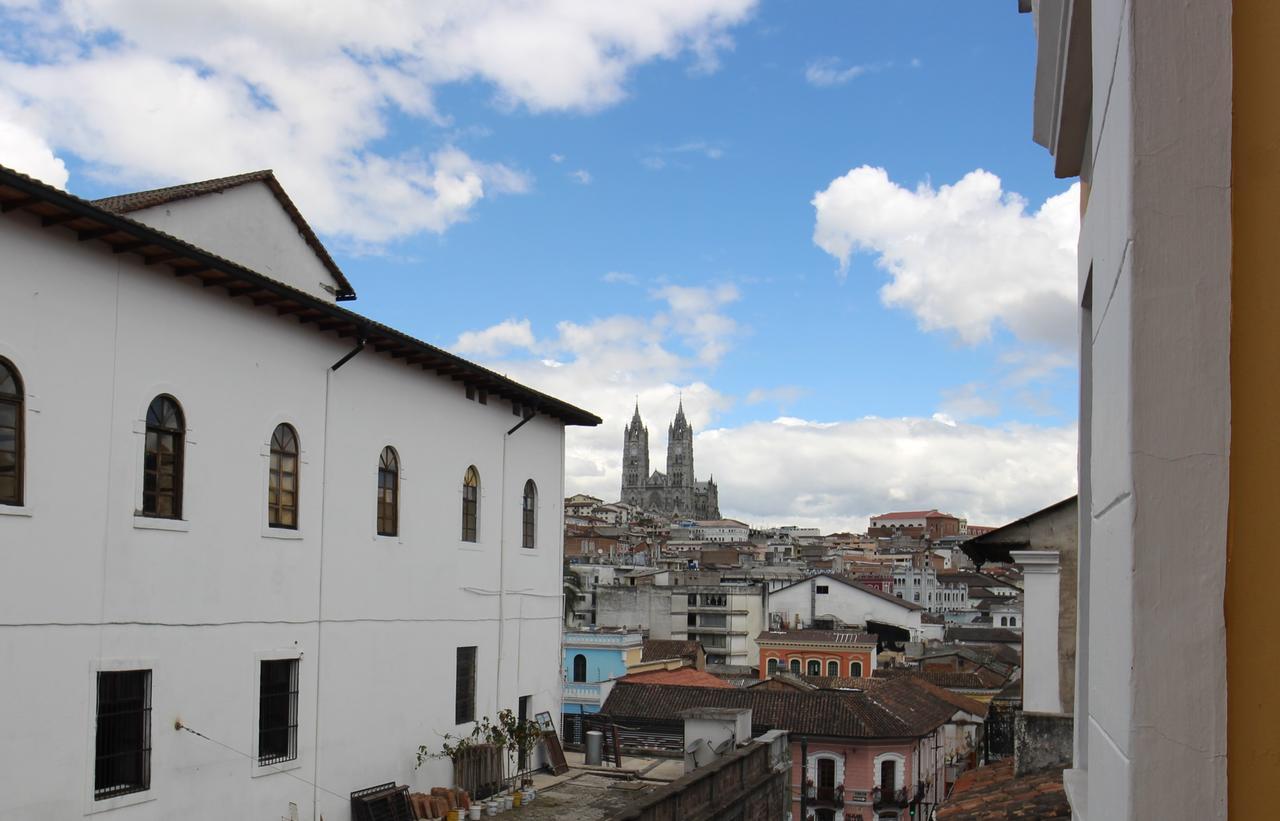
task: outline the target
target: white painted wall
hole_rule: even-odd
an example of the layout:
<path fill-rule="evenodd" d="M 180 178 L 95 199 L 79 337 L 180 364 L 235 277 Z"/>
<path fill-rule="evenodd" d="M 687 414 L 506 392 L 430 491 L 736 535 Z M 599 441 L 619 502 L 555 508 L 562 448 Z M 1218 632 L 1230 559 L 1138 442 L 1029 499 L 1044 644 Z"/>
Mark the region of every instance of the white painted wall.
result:
<path fill-rule="evenodd" d="M 1012 558 L 1024 574 L 1023 675 L 1023 709 L 1029 712 L 1061 714 L 1065 712 L 1061 699 L 1059 683 L 1058 629 L 1059 603 L 1059 554 L 1055 551 L 1011 551 Z"/>
<path fill-rule="evenodd" d="M 1077 819 L 1173 818 L 1226 818 L 1226 702 L 1224 594 L 1229 418 L 1231 115 L 1231 3 L 1224 0 L 1188 4 L 1175 15 L 1155 0 L 1095 0 L 1091 3 L 1092 79 L 1090 126 L 1082 174 L 1091 185 L 1079 243 L 1079 293 L 1081 306 L 1080 527 L 1075 765 L 1065 778 Z M 1057 87 L 1037 87 L 1037 122 L 1046 123 L 1044 106 L 1056 106 Z M 1040 0 L 1036 6 L 1043 32 L 1046 15 L 1061 13 L 1065 0 Z M 1062 64 L 1041 36 L 1039 61 L 1046 72 Z"/>
<path fill-rule="evenodd" d="M 187 241 L 262 274 L 329 301 L 335 298 L 320 285 L 336 287 L 337 283 L 328 269 L 315 254 L 265 182 L 252 182 L 220 192 L 184 199 L 129 213 L 129 217 Z"/>
<path fill-rule="evenodd" d="M 436 760 L 414 771 L 416 745 L 435 745 L 453 726 L 455 647 L 478 645 L 477 712 L 488 715 L 531 694 L 533 709 L 559 716 L 563 427 L 538 416 L 502 444 L 514 418 L 506 402 L 467 402 L 461 386 L 366 350 L 331 376 L 326 404 L 326 373 L 352 344 L 228 297 L 11 214 L 1 222 L 0 352 L 18 366 L 29 391 L 26 421 L 27 508 L 0 516 L 0 666 L 5 672 L 0 711 L 0 763 L 12 788 L 0 796 L 0 820 L 61 821 L 92 811 L 93 666 L 126 658 L 153 662 L 152 789 L 126 815 L 137 820 L 279 818 L 296 802 L 302 818 L 347 819 L 349 791 L 389 780 L 424 788 L 447 781 L 448 765 Z M 176 719 L 243 753 L 253 747 L 256 659 L 270 650 L 302 655 L 298 770 L 255 777 L 246 757 L 173 728 Z M 188 423 L 183 530 L 138 528 L 144 409 L 162 391 L 181 401 Z M 264 529 L 267 438 L 280 420 L 296 426 L 302 447 L 300 528 L 292 539 Z M 386 443 L 398 448 L 403 468 L 400 538 L 375 537 L 374 491 L 378 454 Z M 460 481 L 469 463 L 482 474 L 479 543 L 460 542 Z M 531 476 L 538 484 L 538 549 L 520 549 L 520 491 Z"/>
<path fill-rule="evenodd" d="M 811 626 L 811 617 L 834 616 L 849 625 L 865 625 L 869 620 L 897 626 L 910 631 L 912 640 L 921 640 L 921 610 L 909 609 L 829 577 L 816 576 L 786 588 L 770 592 L 767 606 L 770 614 L 779 614 L 791 622 L 791 627 L 796 627 L 795 618 L 798 613 L 807 626 Z M 828 593 L 819 595 L 811 592 L 815 583 L 828 587 Z"/>

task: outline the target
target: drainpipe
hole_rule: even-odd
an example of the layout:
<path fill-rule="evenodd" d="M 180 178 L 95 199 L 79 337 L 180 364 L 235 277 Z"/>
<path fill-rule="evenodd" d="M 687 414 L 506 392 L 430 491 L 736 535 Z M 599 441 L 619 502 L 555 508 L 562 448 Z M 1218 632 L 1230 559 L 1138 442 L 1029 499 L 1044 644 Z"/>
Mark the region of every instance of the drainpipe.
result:
<path fill-rule="evenodd" d="M 505 559 L 506 555 L 505 524 L 505 515 L 506 509 L 505 496 L 507 468 L 507 442 L 511 436 L 533 418 L 533 415 L 528 415 L 506 432 L 502 441 L 502 467 L 499 488 L 500 524 L 499 559 L 499 585 L 498 642 L 495 689 L 495 704 L 501 710 L 501 691 L 505 628 Z"/>
<path fill-rule="evenodd" d="M 801 760 L 801 779 L 800 802 L 800 821 L 807 821 L 807 783 L 808 779 L 807 758 L 807 738 L 802 738 L 800 742 Z"/>
<path fill-rule="evenodd" d="M 313 723 L 314 736 L 313 747 L 313 821 L 318 817 L 318 774 L 320 753 L 319 742 L 320 714 L 320 673 L 323 613 L 324 556 L 325 552 L 325 523 L 329 509 L 327 502 L 327 468 L 329 460 L 329 411 L 331 378 L 336 371 L 365 349 L 367 339 L 366 332 L 362 329 L 354 348 L 325 371 L 325 389 L 322 434 L 323 460 L 321 467 L 321 515 L 319 531 L 319 577 L 317 597 L 315 685 L 315 713 Z"/>

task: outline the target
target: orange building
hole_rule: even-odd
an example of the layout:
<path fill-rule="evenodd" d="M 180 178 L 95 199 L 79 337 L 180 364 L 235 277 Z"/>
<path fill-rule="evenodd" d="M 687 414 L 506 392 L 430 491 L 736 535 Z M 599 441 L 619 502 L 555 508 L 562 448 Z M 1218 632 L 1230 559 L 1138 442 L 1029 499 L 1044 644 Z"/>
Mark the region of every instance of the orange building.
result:
<path fill-rule="evenodd" d="M 788 672 L 800 675 L 842 676 L 857 678 L 870 678 L 876 666 L 877 637 L 872 634 L 848 630 L 793 629 L 762 632 L 756 639 L 759 650 L 759 676 L 764 679 L 777 672 Z"/>

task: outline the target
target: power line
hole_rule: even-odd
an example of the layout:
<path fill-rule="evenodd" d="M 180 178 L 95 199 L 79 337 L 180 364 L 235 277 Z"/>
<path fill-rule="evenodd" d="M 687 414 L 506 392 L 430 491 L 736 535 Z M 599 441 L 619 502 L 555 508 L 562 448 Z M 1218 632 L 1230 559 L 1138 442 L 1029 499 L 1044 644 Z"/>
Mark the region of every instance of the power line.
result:
<path fill-rule="evenodd" d="M 175 723 L 175 729 L 186 732 L 203 739 L 251 761 L 255 758 L 251 754 L 246 753 L 191 728 L 180 721 Z M 288 770 L 280 769 L 275 769 L 275 771 L 295 779 L 305 784 L 335 797 L 344 802 L 350 802 L 350 796 L 340 794 L 299 776 Z"/>

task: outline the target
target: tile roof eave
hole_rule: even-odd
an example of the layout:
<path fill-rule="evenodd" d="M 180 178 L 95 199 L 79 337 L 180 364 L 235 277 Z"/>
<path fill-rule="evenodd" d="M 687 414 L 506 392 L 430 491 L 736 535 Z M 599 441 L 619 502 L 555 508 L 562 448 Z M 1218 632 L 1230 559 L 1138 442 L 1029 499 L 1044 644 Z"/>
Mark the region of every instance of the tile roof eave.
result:
<path fill-rule="evenodd" d="M 9 189 L 19 192 L 19 197 L 3 200 L 3 213 L 16 213 L 42 204 L 59 211 L 70 220 L 43 215 L 42 226 L 48 227 L 84 220 L 99 224 L 106 235 L 125 234 L 133 238 L 132 242 L 112 247 L 116 254 L 145 247 L 156 248 L 168 255 L 163 263 L 173 268 L 176 275 L 191 275 L 192 269 L 180 273 L 175 261 L 190 261 L 202 272 L 217 272 L 229 279 L 249 285 L 254 293 L 300 305 L 308 312 L 322 315 L 335 324 L 333 330 L 341 327 L 374 343 L 373 348 L 404 350 L 405 363 L 443 373 L 455 373 L 494 393 L 518 399 L 538 412 L 557 418 L 567 425 L 595 426 L 603 423 L 599 417 L 399 331 L 271 278 L 123 215 L 109 211 L 0 164 L 0 190 Z M 419 356 L 422 362 L 409 362 Z M 237 295 L 228 289 L 228 294 L 233 298 Z"/>

